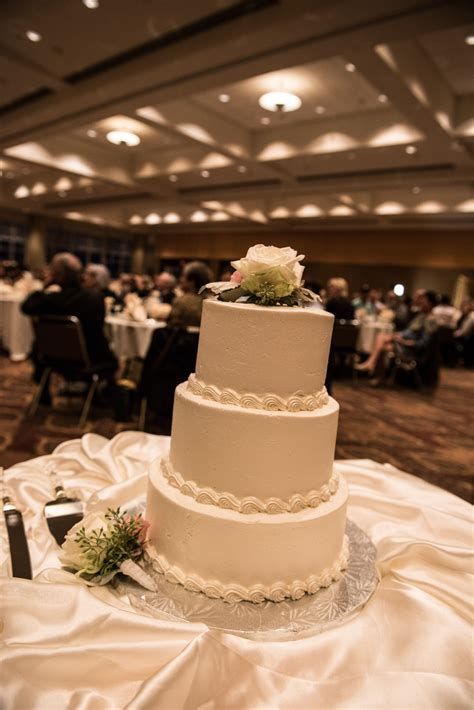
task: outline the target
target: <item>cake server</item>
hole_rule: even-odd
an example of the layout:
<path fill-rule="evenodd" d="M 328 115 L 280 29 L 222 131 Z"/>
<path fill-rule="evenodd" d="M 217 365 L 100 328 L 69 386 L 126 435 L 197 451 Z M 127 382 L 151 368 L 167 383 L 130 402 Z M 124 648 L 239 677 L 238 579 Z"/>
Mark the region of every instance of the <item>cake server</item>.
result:
<path fill-rule="evenodd" d="M 3 508 L 3 512 L 6 524 L 9 543 L 12 573 L 12 576 L 27 579 L 32 579 L 32 570 L 28 546 L 25 533 L 22 514 L 15 506 L 10 496 L 6 494 L 3 478 L 3 469 L 0 469 L 0 476 L 2 480 L 3 496 L 2 495 Z"/>
<path fill-rule="evenodd" d="M 77 498 L 67 496 L 63 487 L 51 470 L 49 470 L 50 475 L 56 484 L 54 488 L 55 494 L 55 498 L 47 502 L 44 507 L 44 513 L 49 530 L 55 539 L 58 545 L 62 545 L 69 530 L 84 517 L 84 505 L 82 501 Z"/>

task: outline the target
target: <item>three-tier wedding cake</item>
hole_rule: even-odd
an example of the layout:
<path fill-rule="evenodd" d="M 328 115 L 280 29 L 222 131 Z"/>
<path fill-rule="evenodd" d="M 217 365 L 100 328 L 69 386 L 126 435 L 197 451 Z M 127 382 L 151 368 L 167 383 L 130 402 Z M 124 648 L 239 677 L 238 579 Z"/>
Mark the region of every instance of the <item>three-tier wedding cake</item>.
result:
<path fill-rule="evenodd" d="M 156 571 L 191 590 L 229 601 L 279 601 L 315 592 L 337 580 L 347 564 L 346 513 L 348 493 L 345 481 L 333 469 L 339 407 L 324 386 L 334 316 L 322 310 L 304 307 L 314 294 L 303 289 L 301 259 L 293 249 L 256 246 L 241 260 L 232 264 L 238 269 L 231 284 L 211 284 L 209 288 L 223 300 L 204 300 L 196 373 L 176 388 L 170 454 L 151 465 L 146 517 L 150 523 L 149 556 Z"/>

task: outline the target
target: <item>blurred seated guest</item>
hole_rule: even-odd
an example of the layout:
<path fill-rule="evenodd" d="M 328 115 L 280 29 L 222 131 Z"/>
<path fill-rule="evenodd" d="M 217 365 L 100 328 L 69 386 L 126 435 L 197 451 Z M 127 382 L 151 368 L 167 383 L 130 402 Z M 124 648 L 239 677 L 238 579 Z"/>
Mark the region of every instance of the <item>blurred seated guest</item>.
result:
<path fill-rule="evenodd" d="M 136 293 L 141 298 L 147 298 L 150 294 L 152 290 L 152 284 L 150 279 L 147 275 L 139 274 L 135 274 L 133 278 L 133 282 L 132 291 Z"/>
<path fill-rule="evenodd" d="M 461 305 L 461 314 L 457 322 L 454 334 L 455 342 L 466 367 L 472 367 L 474 363 L 474 305 L 473 301 L 464 301 Z"/>
<path fill-rule="evenodd" d="M 168 326 L 175 327 L 200 326 L 204 296 L 198 293 L 201 288 L 213 280 L 212 272 L 204 262 L 196 261 L 192 261 L 185 265 L 179 283 L 183 295 L 176 298 L 172 305 L 171 311 L 168 318 Z"/>
<path fill-rule="evenodd" d="M 417 314 L 411 321 L 406 329 L 398 333 L 393 334 L 379 333 L 376 338 L 373 350 L 368 359 L 363 363 L 355 365 L 355 370 L 373 373 L 380 364 L 385 354 L 391 352 L 398 353 L 403 356 L 419 359 L 427 349 L 438 326 L 432 314 L 433 309 L 437 302 L 436 292 L 418 290 L 414 303 L 418 310 Z"/>
<path fill-rule="evenodd" d="M 384 306 L 380 299 L 380 293 L 378 289 L 372 288 L 367 284 L 364 284 L 360 290 L 360 296 L 351 301 L 357 316 L 359 311 L 364 311 L 360 315 L 360 317 L 369 316 L 378 316 L 381 311 L 383 310 Z"/>
<path fill-rule="evenodd" d="M 461 312 L 451 304 L 451 300 L 449 295 L 443 294 L 440 299 L 439 304 L 435 306 L 432 313 L 438 325 L 450 328 L 455 328 L 458 321 L 461 315 Z"/>
<path fill-rule="evenodd" d="M 172 304 L 176 297 L 176 292 L 177 280 L 175 276 L 168 272 L 164 271 L 156 276 L 155 277 L 154 282 L 155 288 L 159 293 L 161 303 Z"/>
<path fill-rule="evenodd" d="M 354 317 L 354 309 L 348 297 L 348 283 L 343 277 L 332 277 L 327 284 L 327 300 L 325 306 L 326 310 L 334 315 L 337 320 L 352 320 Z"/>
<path fill-rule="evenodd" d="M 395 294 L 393 290 L 389 290 L 386 295 L 386 307 L 393 311 L 393 322 L 396 330 L 402 330 L 407 326 L 410 319 L 410 312 L 409 307 L 402 297 Z"/>
<path fill-rule="evenodd" d="M 103 296 L 99 292 L 81 287 L 82 265 L 78 258 L 71 253 L 63 252 L 55 255 L 48 269 L 44 286 L 44 290 L 34 292 L 22 303 L 22 312 L 29 316 L 52 315 L 69 315 L 76 316 L 81 323 L 88 353 L 92 363 L 107 366 L 111 373 L 115 372 L 117 365 L 117 361 L 110 348 L 104 333 L 104 321 L 105 313 Z M 41 377 L 41 367 L 37 367 L 35 374 L 35 379 Z"/>
<path fill-rule="evenodd" d="M 116 306 L 123 307 L 123 301 L 110 287 L 111 278 L 109 270 L 105 265 L 89 263 L 86 267 L 83 273 L 82 282 L 84 289 L 94 291 L 102 295 L 105 303 L 106 311 L 109 312 Z"/>

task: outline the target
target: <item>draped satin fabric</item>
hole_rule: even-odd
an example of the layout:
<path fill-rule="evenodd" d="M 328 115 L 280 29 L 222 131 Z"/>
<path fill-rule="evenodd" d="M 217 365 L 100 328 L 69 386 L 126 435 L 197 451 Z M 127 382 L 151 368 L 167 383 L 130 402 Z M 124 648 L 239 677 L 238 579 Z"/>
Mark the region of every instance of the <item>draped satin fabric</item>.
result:
<path fill-rule="evenodd" d="M 60 445 L 52 455 L 16 465 L 6 472 L 6 482 L 24 516 L 35 580 L 11 579 L 5 525 L 1 527 L 0 571 L 2 618 L 2 683 L 5 710 L 119 710 L 258 708 L 394 708 L 472 708 L 472 509 L 465 501 L 390 466 L 366 460 L 337 462 L 335 467 L 346 477 L 350 488 L 349 517 L 365 530 L 377 547 L 377 565 L 381 581 L 372 598 L 356 616 L 313 637 L 278 642 L 249 640 L 211 630 L 200 624 L 165 622 L 137 612 L 110 587 L 89 588 L 58 566 L 57 548 L 43 518 L 43 505 L 52 498 L 52 484 L 43 466 L 52 460 L 67 491 L 87 500 L 87 510 L 134 503 L 145 495 L 147 464 L 169 448 L 169 438 L 125 431 L 110 441 L 93 434 Z"/>

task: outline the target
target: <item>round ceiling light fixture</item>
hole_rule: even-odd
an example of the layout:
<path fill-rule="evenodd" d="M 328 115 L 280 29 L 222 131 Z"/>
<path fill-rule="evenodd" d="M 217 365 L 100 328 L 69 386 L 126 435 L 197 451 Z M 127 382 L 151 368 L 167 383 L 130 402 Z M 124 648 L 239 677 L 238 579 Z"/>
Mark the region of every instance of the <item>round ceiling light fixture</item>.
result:
<path fill-rule="evenodd" d="M 113 130 L 114 131 L 109 131 L 106 135 L 107 140 L 112 143 L 116 145 L 124 145 L 128 147 L 133 147 L 139 145 L 141 141 L 138 135 L 129 131 Z"/>
<path fill-rule="evenodd" d="M 86 8 L 91 9 L 97 9 L 99 6 L 99 0 L 82 0 L 83 3 Z"/>
<path fill-rule="evenodd" d="M 404 295 L 405 290 L 405 286 L 402 283 L 398 283 L 394 285 L 393 290 L 395 294 L 395 295 L 400 297 Z"/>
<path fill-rule="evenodd" d="M 221 93 L 218 97 L 220 102 L 225 103 L 229 103 L 231 99 L 230 95 L 225 93 Z"/>
<path fill-rule="evenodd" d="M 408 145 L 405 149 L 405 152 L 409 155 L 414 155 L 417 151 L 417 150 L 416 146 L 412 145 Z"/>
<path fill-rule="evenodd" d="M 302 103 L 301 99 L 297 95 L 287 92 L 276 91 L 272 92 L 269 92 L 262 95 L 259 100 L 259 105 L 266 110 L 274 112 L 289 112 L 297 110 L 301 107 Z"/>
<path fill-rule="evenodd" d="M 471 45 L 469 46 L 474 46 L 474 35 L 467 35 L 465 39 L 466 44 Z"/>

